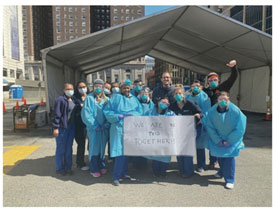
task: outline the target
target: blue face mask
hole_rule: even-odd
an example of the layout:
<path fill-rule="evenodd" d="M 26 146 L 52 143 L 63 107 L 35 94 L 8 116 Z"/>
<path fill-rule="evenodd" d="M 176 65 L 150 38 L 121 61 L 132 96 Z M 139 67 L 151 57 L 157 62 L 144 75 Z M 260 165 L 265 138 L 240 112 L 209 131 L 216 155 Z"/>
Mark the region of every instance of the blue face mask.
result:
<path fill-rule="evenodd" d="M 181 102 L 183 98 L 182 95 L 178 94 L 177 93 L 175 97 L 174 97 L 177 102 Z"/>
<path fill-rule="evenodd" d="M 121 90 L 117 87 L 113 87 L 115 88 L 112 88 L 112 92 L 115 93 L 121 92 L 119 91 Z"/>
<path fill-rule="evenodd" d="M 141 100 L 145 102 L 146 100 L 147 102 L 148 97 L 148 95 L 147 97 L 144 93 L 142 96 L 141 94 Z"/>
<path fill-rule="evenodd" d="M 140 87 L 142 86 L 136 86 L 135 89 L 136 92 L 140 92 L 142 88 Z"/>
<path fill-rule="evenodd" d="M 79 88 L 78 90 L 81 95 L 82 93 L 82 95 L 87 93 L 87 88 Z"/>
<path fill-rule="evenodd" d="M 96 88 L 95 91 L 97 94 L 98 94 L 102 92 L 102 89 L 100 88 Z"/>
<path fill-rule="evenodd" d="M 226 107 L 228 103 L 226 102 L 228 101 L 222 100 L 218 103 L 221 108 L 222 108 Z"/>
<path fill-rule="evenodd" d="M 214 89 L 215 88 L 218 86 L 218 83 L 214 81 L 213 80 L 210 84 L 210 87 Z"/>
<path fill-rule="evenodd" d="M 197 87 L 194 87 L 192 90 L 192 91 L 194 94 L 198 94 L 200 91 L 201 90 Z"/>
<path fill-rule="evenodd" d="M 167 109 L 167 105 L 162 103 L 160 103 L 159 106 L 160 109 L 163 110 Z"/>

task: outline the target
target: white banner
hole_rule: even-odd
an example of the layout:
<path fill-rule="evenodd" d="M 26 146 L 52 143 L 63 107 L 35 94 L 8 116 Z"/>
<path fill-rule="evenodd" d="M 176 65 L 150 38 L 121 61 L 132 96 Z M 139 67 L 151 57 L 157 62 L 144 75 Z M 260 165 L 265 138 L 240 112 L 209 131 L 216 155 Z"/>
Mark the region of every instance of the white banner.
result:
<path fill-rule="evenodd" d="M 158 156 L 181 155 L 195 156 L 196 150 L 196 137 L 195 120 L 194 116 L 137 116 L 133 117 L 126 117 L 124 121 L 124 155 L 135 156 Z"/>

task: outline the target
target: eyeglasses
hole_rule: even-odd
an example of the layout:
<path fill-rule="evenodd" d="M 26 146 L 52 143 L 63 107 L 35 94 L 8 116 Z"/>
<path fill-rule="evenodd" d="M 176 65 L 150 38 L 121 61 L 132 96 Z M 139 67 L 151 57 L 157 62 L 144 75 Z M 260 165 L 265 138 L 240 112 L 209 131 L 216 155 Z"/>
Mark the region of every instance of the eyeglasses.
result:
<path fill-rule="evenodd" d="M 207 80 L 210 82 L 218 82 L 218 79 L 216 78 L 212 79 Z"/>

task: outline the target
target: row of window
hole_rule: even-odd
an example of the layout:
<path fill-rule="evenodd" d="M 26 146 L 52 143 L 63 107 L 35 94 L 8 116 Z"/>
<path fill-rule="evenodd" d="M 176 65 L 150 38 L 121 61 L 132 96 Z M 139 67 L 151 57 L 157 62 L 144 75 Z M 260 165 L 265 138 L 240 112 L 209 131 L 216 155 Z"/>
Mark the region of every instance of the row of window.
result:
<path fill-rule="evenodd" d="M 116 8 L 113 9 L 114 14 L 117 14 L 118 13 L 118 9 Z M 125 13 L 128 14 L 130 14 L 130 9 L 125 9 Z M 142 10 L 140 8 L 138 11 L 137 9 L 137 14 L 142 14 Z M 135 14 L 135 10 L 133 8 L 131 11 L 132 14 Z M 120 13 L 124 13 L 124 9 L 123 7 L 120 11 Z"/>
<path fill-rule="evenodd" d="M 73 23 L 75 22 L 72 21 L 69 21 L 69 26 L 75 26 L 73 25 L 78 26 L 78 22 Z M 86 22 L 84 20 L 82 23 L 82 27 L 85 27 L 86 26 Z M 56 24 L 58 26 L 60 26 L 60 21 L 57 21 Z M 67 23 L 65 20 L 63 25 L 67 25 Z"/>
<path fill-rule="evenodd" d="M 97 20 L 97 24 L 101 24 L 105 25 L 105 22 L 108 26 L 110 23 L 110 21 L 109 20 L 103 21 L 105 20 L 99 21 L 101 20 Z"/>
<path fill-rule="evenodd" d="M 108 9 L 104 10 L 104 9 L 99 10 L 101 9 L 96 9 L 97 14 L 98 13 L 102 12 L 100 13 L 109 13 L 111 11 Z"/>
<path fill-rule="evenodd" d="M 77 35 L 75 36 L 71 35 L 69 36 L 65 35 L 64 38 L 66 40 L 68 40 L 68 37 L 71 41 L 72 40 L 79 37 Z M 60 41 L 61 39 L 61 35 L 57 35 L 57 41 Z"/>
<path fill-rule="evenodd" d="M 130 21 L 130 17 L 128 16 L 126 16 L 125 19 L 126 21 Z M 118 16 L 114 16 L 113 19 L 114 20 L 118 20 Z M 119 19 L 124 20 L 124 16 L 120 16 L 122 17 Z M 135 19 L 133 15 L 131 18 L 131 20 L 134 20 Z"/>
<path fill-rule="evenodd" d="M 97 14 L 96 17 L 97 19 L 101 19 L 99 18 L 104 19 L 106 19 L 104 18 L 108 19 L 111 17 L 108 15 L 104 16 L 106 15 L 101 15 Z"/>
<path fill-rule="evenodd" d="M 66 33 L 68 32 L 71 33 L 75 33 L 73 32 L 78 33 L 78 29 L 69 29 L 67 32 L 67 29 L 64 29 L 65 34 Z M 56 28 L 56 32 L 59 33 L 61 32 L 61 30 L 58 26 L 58 28 Z M 82 34 L 85 34 L 86 33 L 86 29 L 82 29 Z"/>
<path fill-rule="evenodd" d="M 72 18 L 78 19 L 78 16 L 76 15 L 70 14 L 68 15 L 69 19 L 74 19 Z M 84 14 L 82 15 L 81 16 L 82 19 L 86 19 L 86 15 Z M 56 14 L 56 18 L 59 19 L 60 19 L 60 14 Z M 67 18 L 67 14 L 64 14 L 64 18 Z"/>
<path fill-rule="evenodd" d="M 3 77 L 8 77 L 8 69 L 7 68 L 3 68 Z M 14 78 L 15 78 L 15 70 L 10 69 L 10 73 L 9 77 Z"/>
<path fill-rule="evenodd" d="M 73 8 L 71 7 L 69 7 L 68 10 L 69 12 L 73 12 Z M 82 7 L 84 8 L 81 8 L 81 12 L 86 12 L 86 8 Z M 60 11 L 61 9 L 61 7 L 57 6 L 56 9 L 56 11 Z M 67 11 L 67 7 L 65 7 L 67 6 L 63 7 L 64 11 Z M 76 7 L 75 10 L 76 13 L 78 11 L 78 7 Z"/>

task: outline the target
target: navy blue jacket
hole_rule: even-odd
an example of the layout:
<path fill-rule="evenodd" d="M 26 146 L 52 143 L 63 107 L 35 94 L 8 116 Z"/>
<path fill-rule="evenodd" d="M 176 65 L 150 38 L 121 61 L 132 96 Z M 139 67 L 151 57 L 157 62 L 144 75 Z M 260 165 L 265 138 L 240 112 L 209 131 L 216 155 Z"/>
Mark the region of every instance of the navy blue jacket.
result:
<path fill-rule="evenodd" d="M 164 97 L 168 97 L 169 101 L 170 104 L 174 102 L 175 102 L 173 95 L 174 90 L 174 86 L 173 85 L 168 88 L 164 88 L 163 86 L 157 87 L 153 90 L 152 99 L 153 103 L 156 105 L 160 99 Z"/>
<path fill-rule="evenodd" d="M 56 99 L 54 107 L 54 112 L 52 120 L 52 125 L 54 129 L 56 129 L 61 128 L 66 129 L 68 124 L 68 100 L 66 95 L 65 94 L 62 96 L 60 96 Z M 74 96 L 71 96 L 72 100 L 76 105 L 76 101 Z M 72 117 L 74 117 L 74 111 L 72 111 L 71 116 Z"/>

